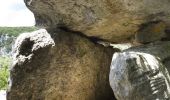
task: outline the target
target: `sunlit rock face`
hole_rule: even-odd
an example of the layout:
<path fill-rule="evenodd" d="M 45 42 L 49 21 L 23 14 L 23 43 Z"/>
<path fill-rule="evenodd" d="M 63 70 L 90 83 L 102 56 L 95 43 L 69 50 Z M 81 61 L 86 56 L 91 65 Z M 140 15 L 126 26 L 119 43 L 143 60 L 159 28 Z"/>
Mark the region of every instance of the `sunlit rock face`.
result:
<path fill-rule="evenodd" d="M 102 46 L 94 43 L 85 37 L 71 33 L 66 32 L 62 31 L 56 31 L 55 33 L 51 33 L 51 37 L 46 30 L 42 29 L 44 30 L 40 30 L 30 33 L 25 33 L 20 35 L 17 39 L 15 44 L 14 53 L 13 63 L 12 67 L 10 71 L 10 87 L 7 94 L 7 100 L 114 100 L 114 95 L 109 84 L 109 68 L 111 61 L 112 55 L 115 51 L 111 48 L 105 48 Z"/>
<path fill-rule="evenodd" d="M 136 32 L 137 34 L 140 29 L 141 32 L 141 26 L 148 24 L 159 21 L 164 22 L 166 26 L 169 22 L 170 8 L 170 4 L 169 0 L 47 0 L 24 0 L 28 8 L 34 13 L 37 25 L 44 26 L 49 28 L 64 27 L 68 28 L 69 30 L 78 31 L 82 32 L 83 33 L 88 36 L 92 36 L 103 39 L 113 42 L 128 41 Z M 142 34 L 153 34 L 149 37 L 154 37 L 152 30 L 147 30 L 147 32 L 144 28 L 145 32 L 144 30 Z M 144 41 L 139 39 L 139 41 L 146 42 Z M 162 34 L 160 33 L 158 32 L 158 34 Z M 142 35 L 138 35 L 136 36 L 140 36 Z M 158 39 L 160 38 L 155 38 Z"/>
<path fill-rule="evenodd" d="M 169 100 L 170 98 L 170 84 L 169 65 L 165 64 L 170 61 L 168 60 L 169 54 L 164 54 L 169 52 L 170 51 L 168 48 L 170 44 L 169 42 L 161 42 L 163 43 L 159 43 L 143 46 L 135 47 L 120 53 L 116 53 L 113 55 L 109 80 L 110 78 L 110 84 L 113 90 L 115 95 L 118 100 Z M 162 49 L 166 52 L 164 53 L 160 53 Z M 161 56 L 159 55 L 162 54 Z"/>

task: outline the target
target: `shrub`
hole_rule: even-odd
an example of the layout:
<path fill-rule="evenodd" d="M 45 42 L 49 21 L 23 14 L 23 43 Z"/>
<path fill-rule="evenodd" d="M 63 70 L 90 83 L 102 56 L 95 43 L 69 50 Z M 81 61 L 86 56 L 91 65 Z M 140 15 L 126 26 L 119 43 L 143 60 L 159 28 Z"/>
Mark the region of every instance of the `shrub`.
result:
<path fill-rule="evenodd" d="M 5 89 L 7 89 L 8 82 L 9 72 L 9 67 L 11 63 L 11 58 L 7 56 L 3 57 L 0 57 L 0 90 Z"/>
<path fill-rule="evenodd" d="M 37 27 L 0 27 L 0 35 L 7 34 L 10 36 L 15 36 L 15 37 L 22 33 L 34 31 L 38 29 Z"/>

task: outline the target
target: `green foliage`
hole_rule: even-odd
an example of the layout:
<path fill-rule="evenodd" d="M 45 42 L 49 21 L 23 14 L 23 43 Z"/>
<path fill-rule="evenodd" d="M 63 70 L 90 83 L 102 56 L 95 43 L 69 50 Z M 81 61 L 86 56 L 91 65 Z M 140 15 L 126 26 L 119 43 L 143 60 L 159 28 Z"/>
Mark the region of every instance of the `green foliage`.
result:
<path fill-rule="evenodd" d="M 0 35 L 4 34 L 8 34 L 10 36 L 17 36 L 22 33 L 27 32 L 29 32 L 39 29 L 35 27 L 0 27 Z"/>
<path fill-rule="evenodd" d="M 9 71 L 9 67 L 11 62 L 11 58 L 7 56 L 4 57 L 0 56 L 0 90 L 8 88 L 7 87 L 8 83 Z M 5 35 L 7 34 L 8 36 L 12 36 L 16 37 L 20 34 L 22 33 L 34 31 L 38 29 L 39 28 L 33 27 L 0 27 L 0 37 L 1 35 Z M 12 41 L 12 37 L 11 39 L 5 41 L 1 41 L 0 43 L 0 47 L 6 46 L 7 50 L 8 48 L 10 52 L 11 48 L 11 45 L 10 45 L 13 40 Z"/>
<path fill-rule="evenodd" d="M 9 67 L 11 63 L 11 58 L 6 56 L 7 57 L 0 57 L 0 90 L 8 88 L 7 87 L 8 83 L 9 71 Z"/>

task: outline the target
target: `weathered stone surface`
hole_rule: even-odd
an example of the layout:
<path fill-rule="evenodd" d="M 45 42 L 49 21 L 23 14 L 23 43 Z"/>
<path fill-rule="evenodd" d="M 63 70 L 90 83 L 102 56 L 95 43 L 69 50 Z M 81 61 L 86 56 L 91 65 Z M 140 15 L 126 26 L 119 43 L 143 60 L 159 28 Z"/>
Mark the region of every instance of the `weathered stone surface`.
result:
<path fill-rule="evenodd" d="M 41 30 L 33 33 L 24 34 L 18 37 L 16 44 L 14 57 L 13 66 L 11 70 L 11 83 L 10 81 L 11 86 L 7 94 L 7 100 L 114 100 L 114 95 L 109 84 L 109 67 L 111 62 L 111 58 L 114 51 L 110 48 L 105 48 L 101 45 L 95 44 L 88 39 L 84 37 L 71 33 L 63 32 L 59 31 L 52 34 L 53 39 L 43 30 L 42 32 Z"/>
<path fill-rule="evenodd" d="M 160 43 L 155 43 L 143 46 L 136 47 L 123 51 L 125 52 L 115 53 L 112 59 L 112 62 L 110 74 L 110 83 L 113 90 L 117 99 L 120 100 L 169 100 L 170 98 L 170 77 L 169 70 L 170 72 L 169 65 L 170 49 L 170 42 L 158 42 Z"/>
<path fill-rule="evenodd" d="M 47 0 L 24 0 L 27 6 L 34 14 L 36 19 L 37 25 L 40 25 L 51 28 L 61 27 L 65 27 L 71 30 L 78 31 L 82 32 L 88 36 L 94 36 L 103 39 L 108 40 L 113 42 L 117 42 L 129 40 L 129 38 L 139 31 L 141 31 L 141 26 L 152 23 L 153 22 L 165 22 L 165 26 L 169 27 L 170 5 L 169 7 L 170 3 L 169 0 Z M 151 40 L 154 36 L 153 32 L 149 30 L 143 34 L 150 34 L 151 32 Z M 155 39 L 154 37 L 153 40 Z"/>
<path fill-rule="evenodd" d="M 165 32 L 166 27 L 165 23 L 161 22 L 153 22 L 146 25 L 143 25 L 143 29 L 142 27 L 135 36 L 135 41 L 138 43 L 148 43 L 160 40 L 167 37 L 166 33 Z"/>

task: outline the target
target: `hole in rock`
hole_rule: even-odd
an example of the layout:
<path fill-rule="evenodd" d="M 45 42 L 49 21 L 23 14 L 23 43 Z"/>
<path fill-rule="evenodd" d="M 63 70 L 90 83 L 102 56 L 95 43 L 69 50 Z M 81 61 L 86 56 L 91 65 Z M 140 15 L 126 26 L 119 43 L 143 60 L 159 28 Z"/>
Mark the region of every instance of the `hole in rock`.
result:
<path fill-rule="evenodd" d="M 21 45 L 20 52 L 21 55 L 29 56 L 27 55 L 31 54 L 32 50 L 32 49 L 34 42 L 29 39 L 31 38 L 26 38 L 28 39 L 25 39 Z"/>

